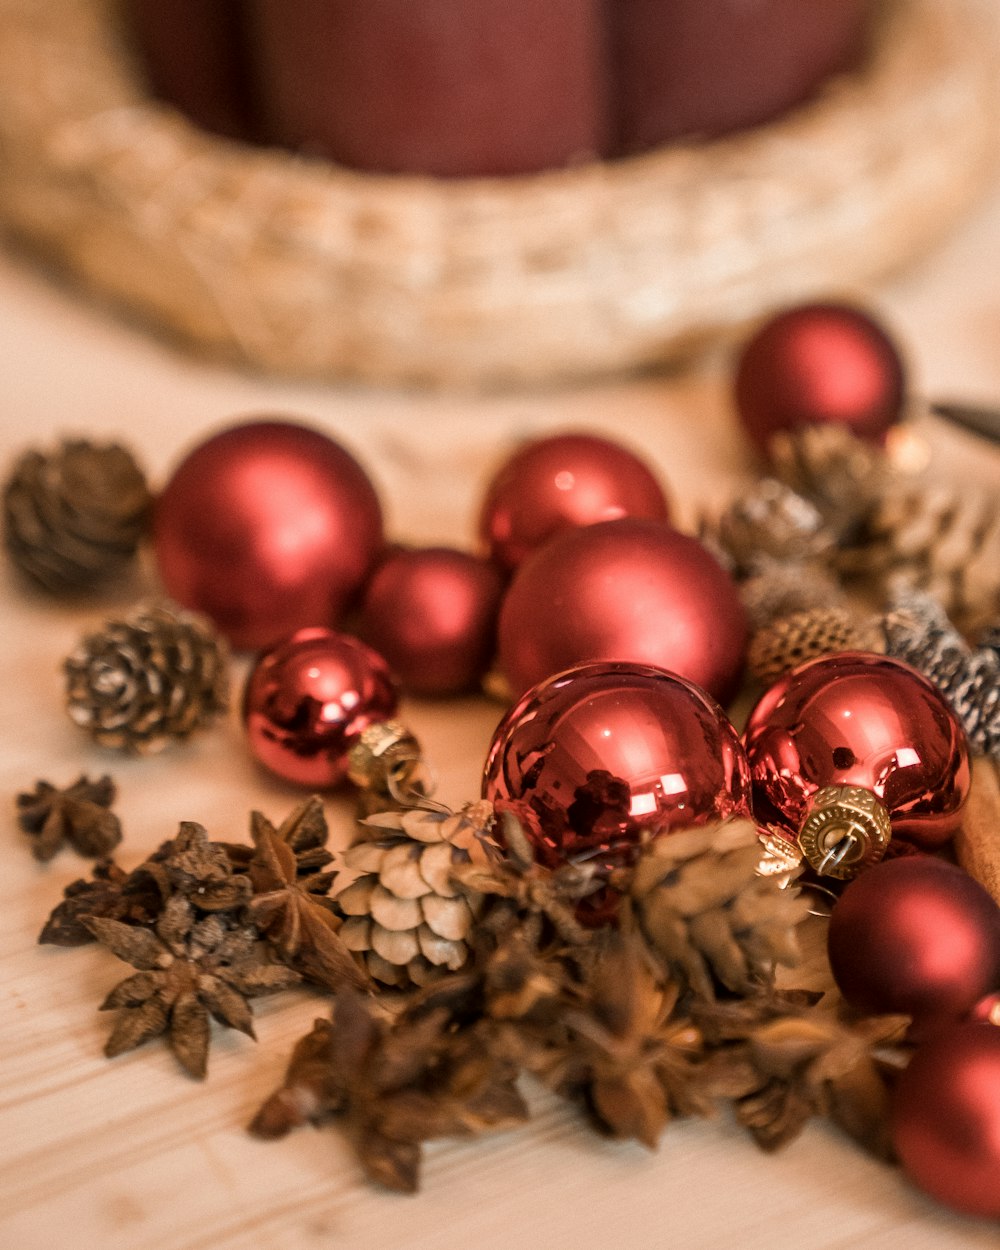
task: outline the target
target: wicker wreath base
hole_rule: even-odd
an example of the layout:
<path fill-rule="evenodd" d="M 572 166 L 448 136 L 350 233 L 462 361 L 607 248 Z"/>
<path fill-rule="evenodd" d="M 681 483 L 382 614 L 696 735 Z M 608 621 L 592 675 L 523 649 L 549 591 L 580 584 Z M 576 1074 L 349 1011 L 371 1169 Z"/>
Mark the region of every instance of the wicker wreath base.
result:
<path fill-rule="evenodd" d="M 522 178 L 445 181 L 351 173 L 330 164 L 214 139 L 148 98 L 118 37 L 114 0 L 3 0 L 0 4 L 0 218 L 82 281 L 195 346 L 270 370 L 377 382 L 487 385 L 549 381 L 662 363 L 782 302 L 843 290 L 884 273 L 925 249 L 966 208 L 987 177 L 1000 133 L 1000 7 L 992 0 L 886 0 L 865 70 L 832 83 L 819 100 L 766 127 L 712 143 L 672 146 L 641 157 Z"/>

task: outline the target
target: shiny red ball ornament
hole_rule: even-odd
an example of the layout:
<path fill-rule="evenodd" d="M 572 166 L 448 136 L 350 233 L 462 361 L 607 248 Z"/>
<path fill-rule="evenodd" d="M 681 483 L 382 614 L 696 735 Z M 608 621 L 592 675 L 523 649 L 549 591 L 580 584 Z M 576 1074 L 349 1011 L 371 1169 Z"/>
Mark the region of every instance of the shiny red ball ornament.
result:
<path fill-rule="evenodd" d="M 627 518 L 570 530 L 553 538 L 519 567 L 501 606 L 498 635 L 500 667 L 516 695 L 556 672 L 589 660 L 621 661 L 663 667 L 701 686 L 724 705 L 736 691 L 742 671 L 747 634 L 746 616 L 734 582 L 702 543 L 661 522 Z"/>
<path fill-rule="evenodd" d="M 890 1124 L 893 1145 L 905 1172 L 924 1192 L 959 1212 L 993 1219 L 1000 1217 L 1000 1028 L 987 1023 L 965 1023 L 948 1028 L 919 1047 L 898 1082 L 893 1095 Z"/>
<path fill-rule="evenodd" d="M 905 369 L 893 339 L 873 317 L 855 307 L 834 303 L 813 303 L 787 308 L 763 324 L 743 347 L 735 369 L 735 405 L 742 424 L 762 452 L 767 453 L 769 440 L 776 432 L 820 424 L 843 424 L 859 437 L 879 442 L 902 413 L 906 389 Z"/>
<path fill-rule="evenodd" d="M 383 658 L 355 638 L 327 629 L 315 627 L 297 631 L 260 655 L 245 685 L 242 711 L 250 748 L 256 759 L 277 776 L 297 785 L 320 790 L 336 786 L 347 774 L 349 752 L 369 725 L 392 718 L 398 705 L 398 689 Z"/>
<path fill-rule="evenodd" d="M 593 663 L 580 665 L 547 680 L 525 694 L 509 711 L 495 731 L 484 770 L 482 796 L 499 805 L 511 804 L 522 817 L 542 862 L 551 866 L 598 857 L 610 864 L 630 860 L 644 830 L 655 835 L 748 811 L 748 773 L 738 735 L 719 706 L 704 691 L 674 673 L 641 664 Z"/>
<path fill-rule="evenodd" d="M 386 554 L 370 577 L 363 595 L 359 627 L 359 634 L 382 654 L 405 689 L 415 694 L 433 696 L 453 695 L 474 688 L 492 664 L 495 648 L 496 621 L 503 585 L 501 573 L 493 563 L 448 546 L 418 549 L 398 549 Z"/>
<path fill-rule="evenodd" d="M 961 868 L 934 856 L 925 855 L 877 863 L 850 883 L 832 910 L 828 931 L 828 950 L 831 972 L 847 1002 L 867 1013 L 900 1013 L 912 1016 L 918 1034 L 968 1015 L 987 994 L 1000 988 L 1000 908 L 986 890 Z"/>
<path fill-rule="evenodd" d="M 669 505 L 659 482 L 644 462 L 627 449 L 607 439 L 583 433 L 568 433 L 534 440 L 520 447 L 497 471 L 488 486 L 479 519 L 479 535 L 494 561 L 511 571 L 550 538 L 566 529 L 629 516 L 661 521 L 669 520 Z"/>
<path fill-rule="evenodd" d="M 344 448 L 320 432 L 291 422 L 266 419 L 233 426 L 199 444 L 177 467 L 156 504 L 153 529 L 156 558 L 167 593 L 182 605 L 205 613 L 236 648 L 260 648 L 300 627 L 335 624 L 360 586 L 383 542 L 381 509 L 375 490 L 361 466 Z"/>
<path fill-rule="evenodd" d="M 853 801 L 859 823 L 871 819 L 877 827 L 887 814 L 891 833 L 926 849 L 945 844 L 958 827 L 970 785 L 969 751 L 965 732 L 949 704 L 930 681 L 902 661 L 865 652 L 843 652 L 804 663 L 780 679 L 761 697 L 748 718 L 743 737 L 751 772 L 753 814 L 760 825 L 791 840 L 808 841 L 807 856 L 816 868 L 815 856 L 832 849 L 843 824 L 824 815 L 823 803 L 847 792 L 843 820 L 850 822 Z M 872 847 L 874 858 L 885 849 Z"/>

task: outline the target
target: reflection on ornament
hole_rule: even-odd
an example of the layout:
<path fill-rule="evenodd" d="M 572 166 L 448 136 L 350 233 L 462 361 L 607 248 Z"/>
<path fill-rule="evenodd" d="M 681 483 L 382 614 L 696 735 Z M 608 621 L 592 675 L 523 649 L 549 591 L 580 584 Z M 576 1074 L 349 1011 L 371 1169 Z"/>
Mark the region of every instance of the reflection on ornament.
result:
<path fill-rule="evenodd" d="M 748 774 L 738 736 L 723 712 L 705 692 L 675 674 L 642 664 L 590 663 L 560 673 L 526 693 L 502 720 L 494 735 L 485 766 L 482 795 L 500 806 L 512 804 L 524 821 L 541 861 L 551 866 L 599 858 L 605 864 L 627 862 L 644 839 L 714 820 L 748 813 Z"/>
<path fill-rule="evenodd" d="M 928 680 L 901 661 L 864 652 L 844 652 L 805 663 L 784 676 L 762 696 L 748 718 L 744 739 L 751 772 L 753 813 L 760 827 L 798 842 L 813 868 L 832 876 L 848 877 L 884 855 L 890 833 L 926 849 L 942 846 L 957 829 L 970 784 L 968 744 L 963 729 L 948 704 Z"/>

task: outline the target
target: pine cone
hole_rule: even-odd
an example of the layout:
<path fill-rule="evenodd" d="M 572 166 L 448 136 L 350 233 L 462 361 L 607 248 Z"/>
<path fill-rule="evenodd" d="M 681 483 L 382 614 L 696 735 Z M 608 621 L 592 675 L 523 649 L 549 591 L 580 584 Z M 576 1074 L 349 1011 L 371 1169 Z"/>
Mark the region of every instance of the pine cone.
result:
<path fill-rule="evenodd" d="M 732 502 L 714 524 L 703 522 L 703 535 L 722 549 L 737 575 L 746 575 L 770 561 L 795 563 L 824 557 L 833 547 L 833 536 L 825 526 L 821 514 L 813 504 L 776 479 L 764 478 Z"/>
<path fill-rule="evenodd" d="M 784 617 L 797 613 L 831 606 L 843 602 L 845 598 L 837 579 L 818 563 L 800 564 L 768 562 L 739 585 L 740 595 L 753 629 L 759 630 Z"/>
<path fill-rule="evenodd" d="M 844 426 L 819 425 L 778 433 L 772 438 L 769 449 L 774 472 L 786 485 L 815 505 L 838 541 L 855 532 L 878 505 L 897 476 L 886 454 L 871 444 L 860 439 Z"/>
<path fill-rule="evenodd" d="M 228 650 L 203 618 L 161 605 L 141 609 L 126 620 L 107 622 L 102 631 L 86 636 L 65 662 L 68 714 L 102 746 L 143 754 L 161 750 L 170 739 L 184 739 L 226 711 L 228 700 Z"/>
<path fill-rule="evenodd" d="M 117 444 L 99 446 L 83 440 L 64 440 L 52 454 L 30 449 L 18 459 L 4 489 L 5 544 L 13 562 L 31 579 L 54 594 L 90 590 L 120 573 L 134 559 L 152 501 L 145 477 L 128 450 Z"/>
<path fill-rule="evenodd" d="M 884 649 L 884 641 L 877 623 L 860 619 L 855 614 L 842 606 L 816 607 L 777 620 L 753 636 L 748 652 L 748 669 L 761 684 L 769 685 L 789 670 L 811 659 L 843 650 L 860 650 L 871 651 Z"/>
<path fill-rule="evenodd" d="M 469 940 L 477 908 L 476 895 L 452 882 L 452 868 L 472 862 L 493 814 L 488 805 L 474 804 L 458 813 L 421 810 L 381 813 L 362 822 L 369 833 L 345 852 L 345 865 L 363 874 L 333 900 L 346 918 L 338 936 L 348 949 L 362 954 L 369 973 L 381 983 L 402 987 L 425 984 L 446 971 L 462 968 L 469 954 Z"/>

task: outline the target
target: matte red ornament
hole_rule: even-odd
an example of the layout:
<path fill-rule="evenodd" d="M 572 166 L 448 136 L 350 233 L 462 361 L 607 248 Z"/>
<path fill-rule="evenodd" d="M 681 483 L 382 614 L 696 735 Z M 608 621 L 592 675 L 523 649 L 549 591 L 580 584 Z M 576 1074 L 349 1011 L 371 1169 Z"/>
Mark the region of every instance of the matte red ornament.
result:
<path fill-rule="evenodd" d="M 771 436 L 781 430 L 796 430 L 812 424 L 843 424 L 859 437 L 879 442 L 902 414 L 906 388 L 905 368 L 893 339 L 871 315 L 848 305 L 818 302 L 789 308 L 771 318 L 746 342 L 735 368 L 735 405 L 742 424 L 759 449 L 766 454 Z"/>
<path fill-rule="evenodd" d="M 807 662 L 784 676 L 761 697 L 749 716 L 743 736 L 752 777 L 754 815 L 759 824 L 794 841 L 800 833 L 820 790 L 847 786 L 874 795 L 888 813 L 892 833 L 926 849 L 944 845 L 957 829 L 970 786 L 969 752 L 965 732 L 948 703 L 930 681 L 902 661 L 865 652 L 844 652 Z"/>
<path fill-rule="evenodd" d="M 504 581 L 497 567 L 488 561 L 446 546 L 417 549 L 396 549 L 385 556 L 369 579 L 363 595 L 359 628 L 359 634 L 382 654 L 405 689 L 415 694 L 437 696 L 456 694 L 474 688 L 491 665 L 495 650 L 496 620 Z"/>
<path fill-rule="evenodd" d="M 329 789 L 346 777 L 349 753 L 367 727 L 392 717 L 398 705 L 398 689 L 383 658 L 355 638 L 324 628 L 309 628 L 297 631 L 259 656 L 244 689 L 242 713 L 251 751 L 257 760 L 273 773 L 294 784 L 314 789 Z"/>
<path fill-rule="evenodd" d="M 342 447 L 322 433 L 291 422 L 267 420 L 236 425 L 204 441 L 177 467 L 156 504 L 154 520 L 154 545 L 161 577 L 168 593 L 182 605 L 206 613 L 236 648 L 260 648 L 303 626 L 336 624 L 358 590 L 383 542 L 381 509 L 375 490 L 360 464 Z"/>
<path fill-rule="evenodd" d="M 1000 1028 L 986 1023 L 968 1023 L 952 1026 L 919 1047 L 895 1088 L 890 1122 L 893 1144 L 904 1170 L 917 1185 L 936 1200 L 967 1214 L 992 1218 L 1000 1218 Z"/>
<path fill-rule="evenodd" d="M 553 538 L 520 566 L 504 598 L 499 621 L 499 665 L 516 695 L 556 672 L 589 660 L 621 661 L 663 667 L 699 685 L 724 704 L 736 692 L 743 666 L 747 632 L 746 617 L 734 582 L 702 543 L 661 522 L 627 518 L 570 530 Z"/>
<path fill-rule="evenodd" d="M 495 732 L 486 761 L 482 796 L 499 805 L 511 804 L 524 819 L 541 860 L 550 866 L 598 857 L 605 863 L 622 863 L 632 859 L 643 831 L 656 835 L 748 812 L 748 773 L 738 735 L 719 706 L 704 691 L 675 674 L 642 664 L 590 663 L 560 673 L 527 692 L 504 717 Z"/>
<path fill-rule="evenodd" d="M 497 471 L 488 486 L 479 519 L 479 535 L 493 558 L 509 571 L 556 534 L 570 528 L 629 516 L 666 522 L 669 518 L 669 505 L 660 484 L 648 466 L 631 451 L 608 439 L 584 433 L 566 433 L 532 441 L 519 448 Z"/>
<path fill-rule="evenodd" d="M 828 951 L 832 974 L 846 1001 L 867 1013 L 900 1013 L 912 1016 L 920 1034 L 968 1015 L 987 994 L 1000 988 L 1000 909 L 987 891 L 961 868 L 935 857 L 927 855 L 878 863 L 850 883 L 834 907 L 828 929 Z"/>

